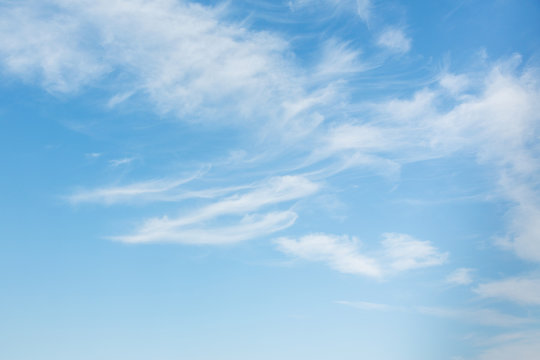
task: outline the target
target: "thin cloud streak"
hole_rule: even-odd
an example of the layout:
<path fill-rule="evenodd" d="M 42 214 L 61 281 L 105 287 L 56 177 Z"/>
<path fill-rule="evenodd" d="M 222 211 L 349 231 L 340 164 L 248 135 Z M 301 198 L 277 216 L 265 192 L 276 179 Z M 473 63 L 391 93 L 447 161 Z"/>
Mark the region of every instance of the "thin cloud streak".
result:
<path fill-rule="evenodd" d="M 155 226 L 150 229 L 143 229 L 136 233 L 131 235 L 114 236 L 108 237 L 111 240 L 132 244 L 139 243 L 177 243 L 195 245 L 220 245 L 231 244 L 264 236 L 287 228 L 293 225 L 297 218 L 297 214 L 292 211 L 284 211 L 282 212 L 272 212 L 265 214 L 246 215 L 236 224 L 224 226 L 209 226 L 201 227 L 196 224 L 190 227 L 177 227 L 165 226 L 161 227 Z"/>
<path fill-rule="evenodd" d="M 297 214 L 291 211 L 273 212 L 262 215 L 248 215 L 251 213 L 269 205 L 284 203 L 300 199 L 313 194 L 319 190 L 319 185 L 299 176 L 286 176 L 273 178 L 250 191 L 225 198 L 194 211 L 189 215 L 182 216 L 171 219 L 167 217 L 146 219 L 134 234 L 110 237 L 117 240 L 128 242 L 178 242 L 193 243 L 197 234 L 201 235 L 200 243 L 204 244 L 224 242 L 242 241 L 250 237 L 261 236 L 291 226 L 297 218 Z M 237 226 L 223 227 L 216 225 L 208 225 L 204 228 L 200 228 L 201 224 L 206 224 L 210 221 L 225 216 L 243 216 Z M 233 233 L 235 229 L 240 234 L 237 238 Z"/>
<path fill-rule="evenodd" d="M 200 177 L 200 174 L 186 178 L 182 178 L 173 180 L 169 179 L 162 179 L 140 182 L 122 186 L 115 186 L 98 188 L 90 190 L 80 190 L 64 198 L 71 204 L 90 203 L 99 203 L 108 205 L 127 202 L 140 201 L 170 201 L 174 195 L 170 195 L 171 190 L 177 189 L 181 185 L 186 184 Z"/>

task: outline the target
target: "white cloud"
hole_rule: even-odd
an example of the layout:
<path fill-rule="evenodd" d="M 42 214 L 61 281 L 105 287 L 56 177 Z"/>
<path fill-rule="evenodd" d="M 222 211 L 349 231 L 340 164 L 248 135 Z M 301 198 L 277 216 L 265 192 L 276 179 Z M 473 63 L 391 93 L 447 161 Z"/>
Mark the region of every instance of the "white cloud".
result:
<path fill-rule="evenodd" d="M 164 201 L 168 198 L 177 198 L 169 192 L 179 186 L 195 179 L 196 175 L 192 177 L 184 178 L 173 180 L 167 180 L 161 179 L 135 183 L 129 185 L 105 187 L 89 190 L 80 190 L 66 197 L 67 201 L 73 204 L 84 203 L 95 203 L 112 204 L 137 200 L 160 200 Z"/>
<path fill-rule="evenodd" d="M 337 10 L 343 10 L 353 12 L 355 12 L 362 21 L 368 23 L 372 15 L 372 8 L 373 8 L 371 0 L 291 0 L 287 2 L 289 8 L 293 11 L 312 9 L 314 8 L 321 7 L 325 10 L 325 15 L 327 15 L 329 9 L 334 11 Z"/>
<path fill-rule="evenodd" d="M 279 250 L 284 253 L 301 259 L 326 263 L 331 268 L 340 272 L 376 277 L 381 277 L 396 271 L 403 271 L 416 268 L 440 265 L 445 261 L 447 254 L 438 252 L 429 242 L 416 240 L 407 234 L 385 234 L 382 243 L 382 251 L 360 251 L 360 244 L 357 238 L 345 236 L 339 236 L 327 234 L 312 234 L 304 236 L 298 239 L 280 238 L 275 241 Z"/>
<path fill-rule="evenodd" d="M 321 234 L 311 234 L 303 237 L 297 240 L 283 237 L 275 240 L 279 250 L 287 254 L 311 261 L 319 261 L 327 263 L 330 267 L 340 272 L 354 274 L 359 274 L 374 277 L 379 277 L 383 274 L 375 260 L 361 254 L 358 249 L 358 239 L 345 236 L 337 236 Z"/>
<path fill-rule="evenodd" d="M 110 160 L 109 163 L 112 167 L 117 167 L 122 165 L 126 165 L 134 161 L 136 159 L 132 157 L 128 158 L 123 158 Z"/>
<path fill-rule="evenodd" d="M 86 152 L 85 157 L 92 159 L 95 159 L 101 157 L 102 155 L 103 154 L 99 153 L 93 152 L 95 153 L 87 153 Z"/>
<path fill-rule="evenodd" d="M 11 35 L 0 38 L 0 62 L 5 72 L 39 83 L 49 91 L 71 93 L 89 84 L 102 80 L 112 92 L 108 106 L 113 107 L 132 98 L 149 100 L 159 112 L 176 114 L 183 120 L 233 124 L 246 123 L 263 125 L 275 121 L 278 131 L 313 118 L 314 114 L 305 113 L 296 118 L 286 118 L 284 103 L 299 102 L 311 95 L 313 88 L 310 81 L 296 65 L 288 42 L 279 36 L 268 32 L 250 30 L 240 23 L 227 20 L 227 5 L 214 7 L 181 1 L 164 0 L 154 1 L 132 0 L 83 0 L 79 1 L 53 0 L 38 2 L 30 0 L 3 4 L 0 13 L 0 31 Z"/>
<path fill-rule="evenodd" d="M 519 56 L 496 64 L 487 75 L 443 74 L 435 87 L 418 90 L 411 99 L 390 99 L 370 107 L 366 118 L 325 125 L 325 116 L 343 96 L 328 88 L 316 87 L 295 62 L 290 44 L 277 34 L 249 29 L 244 24 L 228 20 L 226 6 L 210 7 L 183 1 L 103 0 L 68 1 L 64 0 L 2 2 L 0 14 L 0 32 L 10 35 L 0 38 L 0 61 L 4 72 L 38 83 L 51 92 L 72 93 L 89 84 L 99 81 L 107 82 L 111 92 L 109 107 L 132 98 L 147 98 L 159 111 L 176 113 L 183 119 L 229 123 L 259 123 L 267 137 L 270 130 L 283 134 L 312 135 L 316 149 L 310 164 L 334 156 L 343 160 L 335 166 L 334 173 L 353 166 L 373 167 L 394 175 L 404 163 L 430 158 L 449 156 L 460 151 L 474 151 L 480 164 L 495 168 L 499 196 L 513 204 L 508 214 L 508 240 L 504 243 L 524 259 L 540 261 L 540 194 L 538 190 L 540 148 L 536 145 L 539 134 L 540 92 L 536 70 L 528 68 L 518 72 Z M 331 68 L 356 72 L 360 67 L 358 49 L 338 41 L 329 41 L 324 58 L 311 69 L 339 78 L 340 74 Z M 411 40 L 401 28 L 391 27 L 379 34 L 378 45 L 402 54 L 410 50 Z M 351 1 L 364 19 L 369 19 L 370 1 Z M 467 89 L 467 96 L 457 96 L 451 104 L 444 100 L 449 94 L 460 95 Z M 106 192 L 97 191 L 91 199 L 106 198 Z M 136 193 L 153 193 L 152 189 L 132 190 Z M 338 90 L 346 94 L 351 88 L 344 87 Z M 340 104 L 346 113 L 350 104 Z"/>
<path fill-rule="evenodd" d="M 247 212 L 256 210 L 261 207 L 272 204 L 275 204 L 297 199 L 308 196 L 314 193 L 319 189 L 318 185 L 301 176 L 284 176 L 282 177 L 275 177 L 262 184 L 256 189 L 246 193 L 229 197 L 209 205 L 197 211 L 193 211 L 191 215 L 163 222 L 161 225 L 167 224 L 167 226 L 171 227 L 194 223 L 226 214 L 243 214 Z"/>
<path fill-rule="evenodd" d="M 372 6 L 371 0 L 356 0 L 357 6 L 357 12 L 359 16 L 364 22 L 368 22 L 371 16 Z"/>
<path fill-rule="evenodd" d="M 110 71 L 110 66 L 102 61 L 94 54 L 90 40 L 84 36 L 84 25 L 77 19 L 61 12 L 57 13 L 42 7 L 34 1 L 20 1 L 0 4 L 0 31 L 3 35 L 0 39 L 0 64 L 4 65 L 3 71 L 14 74 L 28 81 L 37 81 L 48 90 L 54 92 L 71 92 L 76 91 L 82 86 L 90 83 Z"/>
<path fill-rule="evenodd" d="M 540 277 L 526 276 L 514 277 L 492 282 L 480 284 L 474 290 L 479 296 L 490 298 L 495 298 L 527 305 L 540 305 Z"/>
<path fill-rule="evenodd" d="M 540 194 L 539 190 L 540 168 L 540 148 L 536 145 L 540 130 L 540 85 L 534 69 L 526 68 L 518 73 L 515 68 L 519 62 L 519 55 L 507 61 L 498 62 L 485 74 L 474 74 L 466 79 L 481 79 L 467 86 L 475 90 L 448 103 L 447 99 L 448 91 L 461 92 L 467 81 L 462 75 L 456 75 L 443 87 L 419 89 L 410 99 L 393 99 L 368 106 L 370 121 L 351 121 L 325 127 L 327 131 L 320 136 L 319 146 L 313 151 L 310 161 L 315 162 L 331 157 L 341 159 L 341 165 L 335 172 L 355 166 L 378 168 L 379 173 L 395 173 L 404 164 L 422 160 L 453 156 L 464 151 L 475 154 L 479 164 L 493 169 L 496 176 L 493 180 L 495 190 L 491 195 L 509 201 L 507 241 L 498 241 L 524 259 L 540 261 Z"/>
<path fill-rule="evenodd" d="M 200 245 L 210 245 L 229 244 L 264 236 L 289 227 L 296 221 L 297 214 L 291 211 L 284 211 L 280 212 L 272 212 L 261 215 L 257 214 L 253 215 L 246 215 L 236 224 L 224 226 L 181 226 L 174 227 L 166 226 L 154 226 L 145 228 L 134 234 L 119 236 L 111 236 L 110 239 L 126 243 L 140 243 L 165 242 Z"/>
<path fill-rule="evenodd" d="M 125 91 L 127 92 L 120 93 L 115 95 L 110 98 L 107 104 L 108 108 L 113 108 L 119 104 L 123 103 L 124 102 L 130 98 L 134 93 L 134 91 Z"/>
<path fill-rule="evenodd" d="M 403 30 L 398 28 L 391 27 L 384 30 L 379 36 L 377 40 L 377 44 L 381 47 L 389 49 L 391 51 L 399 53 L 405 53 L 409 51 L 411 47 L 411 39 L 406 36 Z"/>
<path fill-rule="evenodd" d="M 461 93 L 465 90 L 470 86 L 470 81 L 466 75 L 462 74 L 457 75 L 449 73 L 445 73 L 440 77 L 439 83 L 441 86 L 452 94 L 457 95 Z"/>
<path fill-rule="evenodd" d="M 354 73 L 362 71 L 366 69 L 366 65 L 360 61 L 360 51 L 351 47 L 348 43 L 340 41 L 336 39 L 330 39 L 324 43 L 322 50 L 321 59 L 318 66 L 316 75 L 321 75 L 325 76 L 332 75 L 337 75 Z"/>
<path fill-rule="evenodd" d="M 474 270 L 475 269 L 467 268 L 459 268 L 447 276 L 446 281 L 451 284 L 458 285 L 467 285 L 473 282 L 471 274 Z"/>
<path fill-rule="evenodd" d="M 402 271 L 417 268 L 440 265 L 444 263 L 448 257 L 448 253 L 441 253 L 428 241 L 423 241 L 417 240 L 410 236 L 405 234 L 390 233 L 386 233 L 382 242 L 385 254 L 390 261 L 390 266 L 398 271 Z"/>
<path fill-rule="evenodd" d="M 263 215 L 251 213 L 269 205 L 282 203 L 306 197 L 318 191 L 319 186 L 305 178 L 298 176 L 273 177 L 256 188 L 242 194 L 233 195 L 215 202 L 199 209 L 190 211 L 190 214 L 174 218 L 164 217 L 147 219 L 134 234 L 110 237 L 117 240 L 127 242 L 177 242 L 194 243 L 197 235 L 201 235 L 200 242 L 204 244 L 239 241 L 268 234 L 292 225 L 296 219 L 297 214 L 291 211 L 272 212 Z M 242 216 L 237 225 L 223 227 L 209 222 L 223 216 Z M 239 235 L 234 235 L 236 231 Z"/>

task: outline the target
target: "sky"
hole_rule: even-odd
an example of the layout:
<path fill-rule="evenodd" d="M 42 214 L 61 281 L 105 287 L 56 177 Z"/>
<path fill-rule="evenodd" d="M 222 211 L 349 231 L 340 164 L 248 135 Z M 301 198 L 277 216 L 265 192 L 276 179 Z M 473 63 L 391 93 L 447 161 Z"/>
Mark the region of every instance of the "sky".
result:
<path fill-rule="evenodd" d="M 540 353 L 540 4 L 537 0 L 443 0 L 439 1 L 359 0 L 248 0 L 244 1 L 122 0 L 0 0 L 0 358 L 12 360 L 224 359 L 532 360 Z"/>

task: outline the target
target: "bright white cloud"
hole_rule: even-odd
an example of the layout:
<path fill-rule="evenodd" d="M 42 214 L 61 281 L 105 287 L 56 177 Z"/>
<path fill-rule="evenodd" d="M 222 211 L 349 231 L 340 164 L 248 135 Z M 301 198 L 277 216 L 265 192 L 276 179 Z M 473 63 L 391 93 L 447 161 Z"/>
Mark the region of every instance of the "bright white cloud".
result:
<path fill-rule="evenodd" d="M 399 53 L 405 53 L 409 51 L 411 47 L 411 39 L 407 37 L 402 29 L 390 27 L 384 30 L 379 36 L 377 40 L 377 44 L 381 47 L 389 49 L 391 51 Z"/>
<path fill-rule="evenodd" d="M 298 239 L 280 238 L 275 241 L 279 250 L 286 254 L 306 260 L 326 263 L 329 267 L 340 272 L 356 274 L 374 277 L 379 277 L 397 271 L 403 271 L 416 268 L 440 265 L 445 261 L 447 254 L 440 253 L 429 242 L 416 240 L 407 234 L 384 234 L 381 251 L 360 251 L 359 240 L 353 237 L 324 234 L 309 234 Z"/>
<path fill-rule="evenodd" d="M 514 277 L 492 282 L 484 283 L 477 286 L 474 291 L 480 296 L 490 298 L 495 298 L 527 305 L 540 305 L 540 277 L 524 276 L 520 277 Z"/>
<path fill-rule="evenodd" d="M 516 56 L 507 61 L 499 62 L 486 74 L 477 74 L 473 77 L 483 79 L 470 86 L 476 91 L 465 96 L 456 97 L 451 106 L 440 107 L 440 103 L 448 105 L 448 91 L 461 92 L 466 78 L 455 74 L 451 81 L 446 79 L 446 88 L 425 88 L 418 91 L 409 99 L 391 99 L 371 106 L 370 121 L 352 121 L 329 126 L 320 138 L 320 145 L 312 153 L 310 162 L 316 162 L 329 157 L 340 158 L 342 165 L 336 171 L 356 166 L 371 167 L 382 173 L 395 173 L 402 165 L 421 160 L 453 156 L 463 151 L 476 154 L 478 164 L 492 168 L 497 176 L 494 180 L 495 195 L 509 201 L 511 205 L 508 215 L 508 239 L 499 242 L 525 259 L 540 261 L 540 197 L 539 186 L 540 172 L 540 149 L 536 144 L 540 131 L 540 85 L 537 80 L 535 70 L 526 68 L 520 72 L 515 71 L 520 57 Z"/>
<path fill-rule="evenodd" d="M 182 118 L 224 122 L 260 122 L 265 130 L 314 137 L 300 145 L 316 147 L 307 163 L 311 165 L 329 157 L 339 157 L 341 161 L 331 173 L 355 166 L 389 169 L 388 174 L 395 174 L 403 164 L 428 158 L 450 156 L 460 151 L 473 151 L 480 163 L 496 169 L 499 196 L 513 204 L 508 214 L 508 239 L 500 242 L 525 259 L 540 261 L 540 194 L 538 190 L 540 148 L 535 145 L 539 135 L 540 91 L 536 70 L 528 68 L 518 71 L 519 56 L 497 63 L 488 73 L 477 76 L 443 73 L 436 86 L 419 90 L 409 99 L 393 99 L 369 106 L 367 118 L 325 124 L 325 110 L 330 111 L 342 94 L 336 95 L 335 87 L 315 88 L 295 62 L 289 43 L 276 34 L 253 30 L 227 19 L 226 7 L 210 7 L 182 1 L 105 0 L 81 1 L 54 0 L 39 2 L 28 0 L 1 4 L 0 31 L 11 35 L 0 38 L 0 61 L 3 71 L 39 83 L 49 91 L 71 93 L 90 83 L 104 81 L 114 84 L 109 103 L 111 107 L 142 95 L 162 111 L 178 113 Z M 313 69 L 337 79 L 342 73 L 360 70 L 359 50 L 342 41 L 327 41 L 322 59 Z M 136 184 L 131 188 L 96 189 L 93 194 L 82 192 L 71 197 L 74 202 L 95 201 L 113 203 L 129 197 L 169 192 L 168 184 Z M 403 54 L 411 49 L 411 40 L 400 27 L 388 27 L 378 35 L 377 43 L 384 48 Z M 371 1 L 353 2 L 363 20 L 368 20 Z M 421 261 L 409 259 L 410 264 L 419 265 Z M 454 97 L 452 102 L 445 101 L 449 93 Z M 346 93 L 351 89 L 344 87 L 337 90 Z M 346 113 L 348 104 L 342 104 Z"/>
<path fill-rule="evenodd" d="M 440 265 L 444 263 L 448 257 L 448 253 L 441 253 L 428 241 L 420 241 L 406 234 L 386 233 L 382 242 L 382 245 L 384 249 L 385 255 L 390 261 L 390 266 L 398 271 L 402 271 L 417 268 Z"/>
<path fill-rule="evenodd" d="M 295 126 L 296 122 L 305 123 L 304 118 L 313 118 L 313 114 L 305 113 L 298 118 L 288 118 L 285 113 L 284 102 L 300 102 L 311 94 L 306 89 L 309 81 L 295 65 L 288 42 L 276 35 L 268 32 L 250 30 L 240 24 L 228 21 L 226 7 L 210 7 L 183 1 L 162 0 L 156 1 L 130 0 L 82 0 L 78 1 L 54 0 L 39 2 L 27 0 L 3 5 L 0 14 L 0 31 L 11 35 L 0 38 L 0 62 L 5 72 L 31 80 L 38 80 L 48 91 L 71 93 L 86 85 L 100 81 L 107 83 L 113 92 L 108 105 L 113 107 L 132 98 L 147 99 L 161 112 L 177 114 L 181 119 L 221 123 L 251 123 L 258 118 L 260 123 L 275 122 L 274 128 Z"/>
<path fill-rule="evenodd" d="M 467 268 L 459 268 L 457 269 L 447 276 L 446 281 L 451 284 L 458 285 L 467 285 L 473 282 L 471 274 L 474 270 L 475 269 Z"/>
<path fill-rule="evenodd" d="M 159 218 L 146 219 L 134 234 L 111 237 L 117 240 L 127 242 L 173 242 L 195 243 L 196 235 L 201 235 L 200 243 L 204 244 L 239 241 L 265 235 L 291 226 L 297 218 L 297 214 L 291 211 L 271 212 L 264 215 L 251 213 L 269 205 L 282 203 L 306 197 L 318 191 L 319 186 L 305 178 L 298 176 L 286 176 L 272 178 L 249 191 L 222 199 L 197 210 L 191 211 L 189 215 L 180 216 L 172 219 L 166 216 Z M 224 227 L 211 222 L 222 216 L 241 216 L 238 224 Z M 236 223 L 232 219 L 230 223 Z M 238 236 L 234 235 L 237 231 Z"/>
<path fill-rule="evenodd" d="M 354 274 L 358 274 L 373 277 L 380 277 L 382 272 L 376 261 L 360 253 L 358 246 L 358 239 L 345 236 L 338 236 L 322 234 L 311 234 L 303 237 L 297 240 L 283 237 L 275 240 L 279 250 L 287 254 L 311 261 L 318 261 L 326 263 L 332 268 L 340 272 Z"/>

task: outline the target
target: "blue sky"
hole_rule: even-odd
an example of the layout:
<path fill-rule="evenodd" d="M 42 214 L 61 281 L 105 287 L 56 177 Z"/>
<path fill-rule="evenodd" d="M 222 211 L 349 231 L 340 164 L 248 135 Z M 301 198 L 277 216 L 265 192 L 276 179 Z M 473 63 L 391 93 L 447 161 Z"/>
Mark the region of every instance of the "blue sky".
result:
<path fill-rule="evenodd" d="M 540 3 L 532 0 L 436 1 L 323 0 L 196 2 L 176 0 L 46 0 L 0 1 L 0 289 L 0 357 L 11 360 L 48 359 L 295 359 L 468 360 L 535 359 L 540 350 Z"/>

